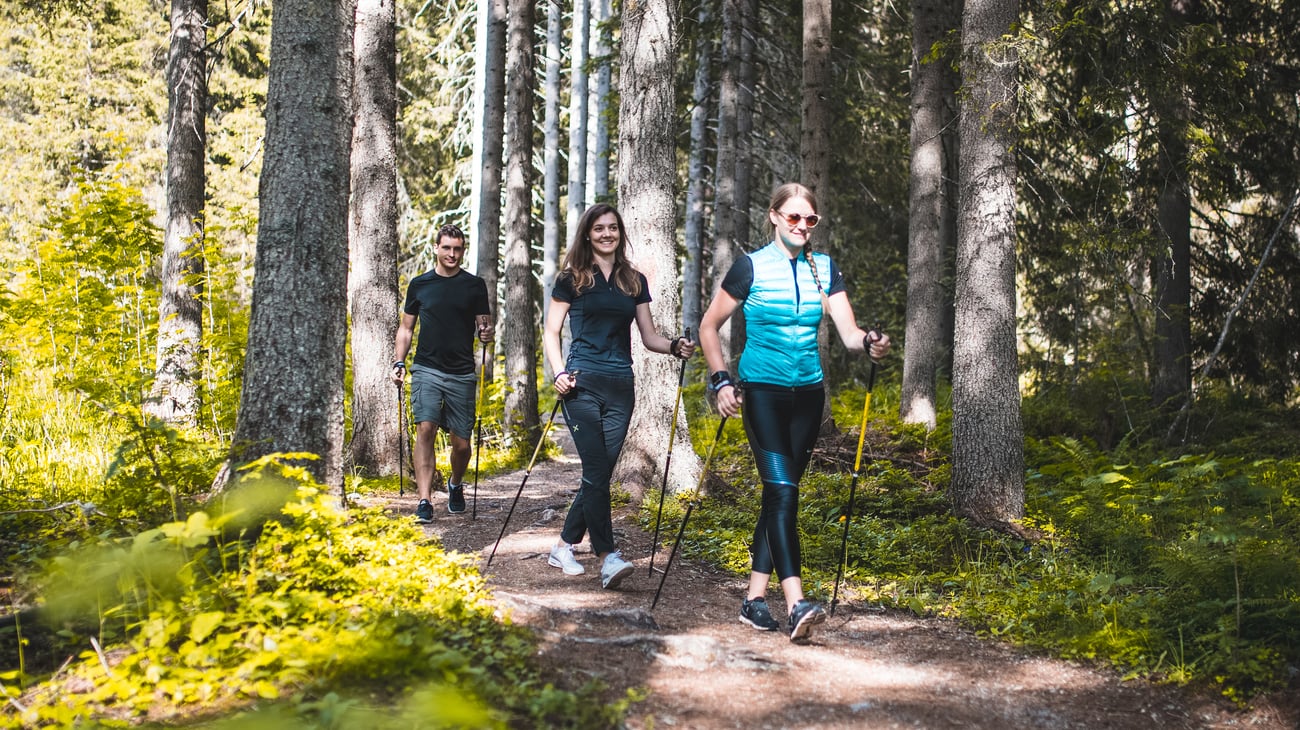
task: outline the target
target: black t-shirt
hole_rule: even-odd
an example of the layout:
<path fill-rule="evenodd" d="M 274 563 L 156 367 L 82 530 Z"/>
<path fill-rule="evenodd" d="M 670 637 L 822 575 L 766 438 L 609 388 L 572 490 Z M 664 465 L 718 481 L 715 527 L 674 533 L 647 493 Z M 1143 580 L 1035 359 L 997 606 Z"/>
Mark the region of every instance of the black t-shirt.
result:
<path fill-rule="evenodd" d="M 473 342 L 476 332 L 476 316 L 490 314 L 488 295 L 484 280 L 463 270 L 450 277 L 444 277 L 431 270 L 413 279 L 408 287 L 404 309 L 405 314 L 418 315 L 420 332 L 413 362 L 451 374 L 467 374 L 474 373 Z"/>
<path fill-rule="evenodd" d="M 641 293 L 634 297 L 623 292 L 607 280 L 598 268 L 594 271 L 595 283 L 591 287 L 580 292 L 575 291 L 573 275 L 567 271 L 557 277 L 551 298 L 570 304 L 569 321 L 571 340 L 566 368 L 608 375 L 631 375 L 631 326 L 635 319 L 637 305 L 651 302 L 647 278 L 638 272 Z"/>

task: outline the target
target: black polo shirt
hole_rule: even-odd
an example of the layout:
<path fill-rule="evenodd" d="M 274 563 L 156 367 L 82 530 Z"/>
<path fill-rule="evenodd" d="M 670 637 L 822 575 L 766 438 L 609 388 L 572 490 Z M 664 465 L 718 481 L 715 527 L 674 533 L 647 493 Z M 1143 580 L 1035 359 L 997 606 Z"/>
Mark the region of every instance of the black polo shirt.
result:
<path fill-rule="evenodd" d="M 598 267 L 594 270 L 595 282 L 593 286 L 581 292 L 575 291 L 573 275 L 569 272 L 562 273 L 557 277 L 551 298 L 570 304 L 569 317 L 571 340 L 566 369 L 609 375 L 631 376 L 631 329 L 638 305 L 652 301 L 646 277 L 638 272 L 641 293 L 633 298 L 608 282 Z"/>
<path fill-rule="evenodd" d="M 413 279 L 408 287 L 404 309 L 405 314 L 418 315 L 420 331 L 413 362 L 451 374 L 474 373 L 473 340 L 476 334 L 476 316 L 490 314 L 488 295 L 484 280 L 461 269 L 454 276 L 444 277 L 431 270 Z"/>

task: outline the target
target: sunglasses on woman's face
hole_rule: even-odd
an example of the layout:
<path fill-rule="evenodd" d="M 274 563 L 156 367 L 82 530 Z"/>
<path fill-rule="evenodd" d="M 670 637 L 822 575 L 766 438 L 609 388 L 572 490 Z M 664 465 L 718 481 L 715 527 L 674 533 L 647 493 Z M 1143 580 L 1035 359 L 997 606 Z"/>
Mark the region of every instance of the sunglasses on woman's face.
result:
<path fill-rule="evenodd" d="M 785 213 L 777 211 L 785 220 L 789 226 L 793 227 L 798 225 L 801 220 L 805 221 L 808 228 L 814 228 L 820 220 L 820 216 L 816 214 L 804 215 L 793 213 Z"/>

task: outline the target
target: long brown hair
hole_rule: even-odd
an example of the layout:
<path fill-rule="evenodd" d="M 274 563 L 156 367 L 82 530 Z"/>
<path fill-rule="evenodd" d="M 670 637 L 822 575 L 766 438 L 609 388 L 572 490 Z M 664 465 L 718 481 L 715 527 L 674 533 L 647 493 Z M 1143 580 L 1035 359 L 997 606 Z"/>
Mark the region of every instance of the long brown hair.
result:
<path fill-rule="evenodd" d="M 780 208 L 791 199 L 798 198 L 806 201 L 812 208 L 815 213 L 819 210 L 816 198 L 812 191 L 801 184 L 792 182 L 781 185 L 774 192 L 770 200 L 769 209 L 780 214 Z M 822 284 L 817 266 L 814 260 L 810 238 L 803 244 L 803 255 L 809 266 L 818 290 L 823 295 L 827 294 Z M 775 239 L 776 233 L 775 226 L 768 219 L 772 230 L 771 234 Z"/>
<path fill-rule="evenodd" d="M 595 285 L 595 258 L 589 232 L 599 218 L 610 213 L 614 213 L 619 229 L 619 243 L 614 254 L 614 265 L 610 277 L 611 283 L 624 293 L 634 297 L 641 294 L 640 274 L 631 264 L 627 256 L 629 244 L 623 219 L 617 209 L 605 203 L 598 203 L 588 208 L 579 219 L 573 239 L 568 248 L 561 267 L 563 273 L 573 276 L 575 292 L 581 292 Z"/>

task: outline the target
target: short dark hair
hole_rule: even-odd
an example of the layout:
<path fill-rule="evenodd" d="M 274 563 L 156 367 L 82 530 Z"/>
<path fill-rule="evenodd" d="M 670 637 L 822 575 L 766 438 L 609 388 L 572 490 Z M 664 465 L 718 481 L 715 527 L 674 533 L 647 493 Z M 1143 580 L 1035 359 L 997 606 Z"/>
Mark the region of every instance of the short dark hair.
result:
<path fill-rule="evenodd" d="M 453 224 L 446 224 L 440 227 L 435 238 L 435 245 L 444 237 L 448 237 L 459 240 L 464 244 L 466 241 L 466 235 L 459 227 Z"/>

